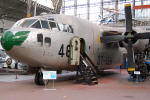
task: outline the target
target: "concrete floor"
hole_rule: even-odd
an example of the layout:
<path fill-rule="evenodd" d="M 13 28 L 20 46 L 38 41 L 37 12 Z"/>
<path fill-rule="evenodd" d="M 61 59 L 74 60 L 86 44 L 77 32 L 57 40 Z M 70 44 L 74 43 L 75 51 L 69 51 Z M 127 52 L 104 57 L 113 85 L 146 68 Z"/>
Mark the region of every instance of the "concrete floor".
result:
<path fill-rule="evenodd" d="M 106 71 L 104 75 L 99 79 L 99 84 L 97 85 L 90 86 L 82 84 L 76 84 L 74 80 L 59 80 L 55 82 L 55 89 L 57 90 L 46 90 L 45 91 L 44 86 L 36 86 L 30 78 L 31 76 L 26 76 L 30 79 L 29 80 L 11 81 L 8 82 L 0 80 L 0 100 L 150 100 L 150 78 L 147 79 L 147 81 L 140 83 L 138 83 L 128 82 L 128 75 L 126 71 L 124 70 L 122 70 L 121 74 L 119 70 L 109 70 L 111 71 Z M 52 88 L 52 82 L 50 82 L 47 87 L 48 89 Z M 8 77 L 10 76 L 1 75 L 0 78 L 4 77 Z M 23 76 L 18 76 L 21 77 Z M 14 78 L 16 77 L 11 77 Z"/>

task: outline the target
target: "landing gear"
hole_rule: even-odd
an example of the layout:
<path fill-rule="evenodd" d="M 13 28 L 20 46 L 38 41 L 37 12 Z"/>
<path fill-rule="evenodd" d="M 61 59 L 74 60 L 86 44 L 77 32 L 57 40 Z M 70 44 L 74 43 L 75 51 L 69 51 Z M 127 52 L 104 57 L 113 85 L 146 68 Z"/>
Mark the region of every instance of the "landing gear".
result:
<path fill-rule="evenodd" d="M 145 79 L 146 81 L 146 79 L 148 75 L 148 70 L 147 65 L 146 65 L 144 60 L 145 56 L 145 53 L 143 52 L 139 53 L 136 53 L 135 56 L 135 62 L 137 66 L 135 69 L 135 71 L 131 71 L 127 72 L 129 73 L 129 81 L 143 82 Z"/>
<path fill-rule="evenodd" d="M 62 72 L 62 70 L 57 70 L 57 74 L 61 74 Z"/>
<path fill-rule="evenodd" d="M 35 80 L 34 81 L 36 85 L 44 85 L 43 75 L 42 71 L 38 71 L 35 76 Z"/>

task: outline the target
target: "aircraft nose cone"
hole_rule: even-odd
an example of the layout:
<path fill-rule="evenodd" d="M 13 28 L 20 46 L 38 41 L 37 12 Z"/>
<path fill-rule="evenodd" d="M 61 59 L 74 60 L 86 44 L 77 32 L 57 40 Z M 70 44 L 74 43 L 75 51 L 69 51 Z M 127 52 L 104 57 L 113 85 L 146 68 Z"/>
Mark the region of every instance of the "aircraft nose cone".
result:
<path fill-rule="evenodd" d="M 14 34 L 10 31 L 8 31 L 4 33 L 1 39 L 1 44 L 3 48 L 7 51 L 11 50 L 13 47 L 14 46 L 21 46 L 21 45 L 25 40 L 27 37 L 29 33 L 29 31 L 20 31 Z"/>

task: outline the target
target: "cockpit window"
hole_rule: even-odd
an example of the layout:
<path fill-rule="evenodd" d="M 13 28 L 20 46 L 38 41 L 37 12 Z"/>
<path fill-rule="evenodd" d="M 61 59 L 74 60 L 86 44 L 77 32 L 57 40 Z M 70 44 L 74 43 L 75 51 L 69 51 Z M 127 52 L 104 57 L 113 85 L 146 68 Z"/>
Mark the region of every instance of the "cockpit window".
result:
<path fill-rule="evenodd" d="M 24 22 L 19 26 L 27 28 L 28 27 L 36 21 L 38 20 L 36 19 L 26 19 L 28 20 L 24 20 Z"/>
<path fill-rule="evenodd" d="M 73 33 L 73 29 L 71 25 L 68 25 L 67 30 L 68 32 Z"/>
<path fill-rule="evenodd" d="M 42 28 L 49 29 L 48 21 L 41 21 L 42 27 Z"/>
<path fill-rule="evenodd" d="M 40 21 L 38 21 L 32 25 L 31 28 L 37 28 L 41 29 L 41 26 Z"/>
<path fill-rule="evenodd" d="M 62 24 L 58 24 L 60 32 L 61 31 L 66 32 L 73 33 L 73 29 L 71 25 Z"/>
<path fill-rule="evenodd" d="M 55 22 L 51 22 L 51 20 L 49 23 L 52 30 L 58 30 L 58 29 Z"/>
<path fill-rule="evenodd" d="M 59 28 L 60 31 L 67 32 L 67 29 L 65 24 L 58 24 Z"/>

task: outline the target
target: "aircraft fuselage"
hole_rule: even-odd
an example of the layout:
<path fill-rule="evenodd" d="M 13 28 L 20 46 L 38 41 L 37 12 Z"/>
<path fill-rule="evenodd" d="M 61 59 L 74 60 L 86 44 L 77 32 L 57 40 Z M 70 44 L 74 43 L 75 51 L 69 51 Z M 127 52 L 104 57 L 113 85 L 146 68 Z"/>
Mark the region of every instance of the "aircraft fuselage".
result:
<path fill-rule="evenodd" d="M 74 66 L 70 66 L 68 62 L 70 50 L 70 42 L 72 38 L 76 36 L 85 41 L 85 51 L 91 59 L 95 65 L 103 69 L 106 69 L 115 67 L 121 64 L 122 62 L 122 54 L 119 47 L 118 43 L 115 43 L 103 44 L 99 38 L 102 36 L 104 31 L 105 31 L 103 27 L 97 25 L 85 20 L 74 17 L 62 15 L 48 15 L 54 18 L 54 22 L 57 24 L 70 25 L 72 29 L 73 32 L 69 32 L 61 31 L 57 29 L 51 30 L 53 29 L 35 28 L 30 27 L 32 26 L 26 28 L 24 27 L 20 27 L 22 20 L 19 23 L 17 27 L 16 23 L 10 30 L 6 31 L 2 38 L 2 45 L 6 50 L 7 54 L 11 56 L 13 58 L 30 66 L 31 67 L 38 67 L 43 66 L 46 68 L 53 69 L 58 70 L 56 69 L 74 70 Z M 38 19 L 38 21 L 44 20 L 48 21 L 48 16 L 38 16 L 33 18 Z M 13 43 L 8 43 L 12 41 L 6 39 L 10 36 L 10 38 L 12 38 Z M 32 19 L 32 17 L 30 18 L 26 18 L 28 19 Z M 18 44 L 16 44 L 20 42 L 22 43 Z M 11 45 L 12 46 L 7 46 L 7 45 Z M 25 20 L 27 19 L 22 19 Z M 23 39 L 25 40 L 20 40 Z"/>

